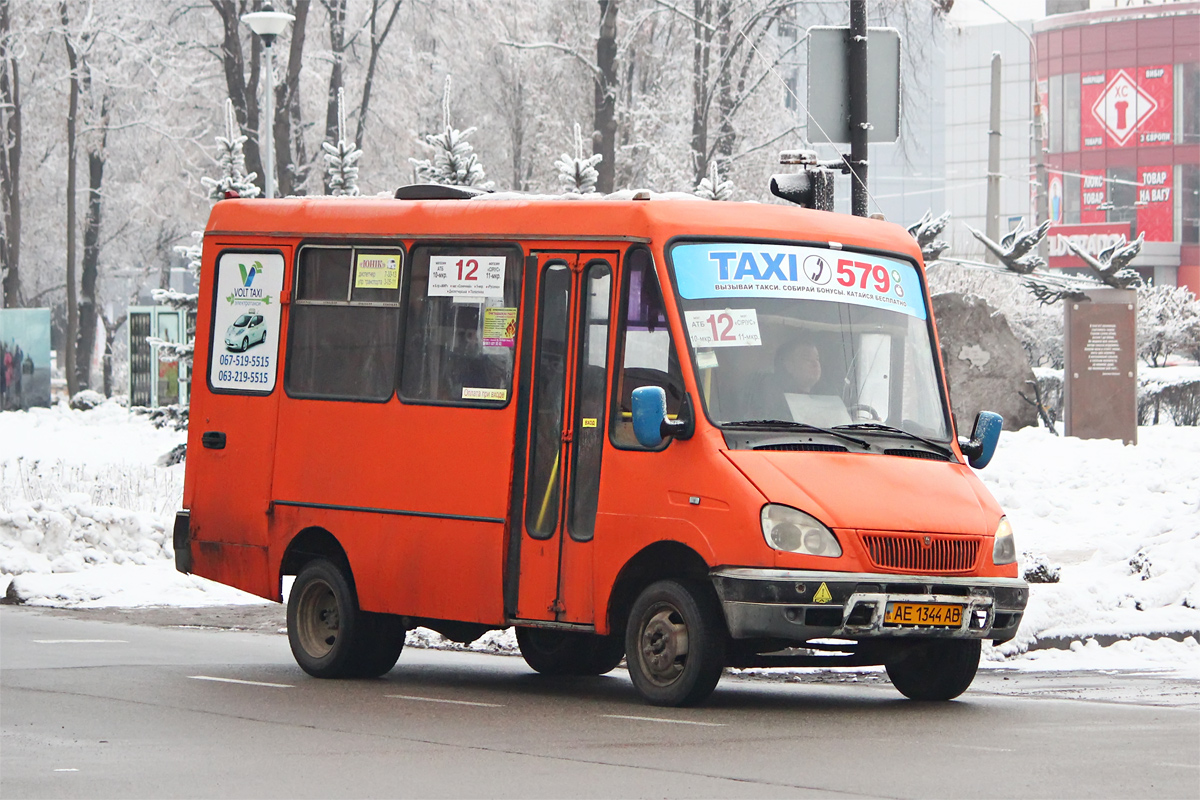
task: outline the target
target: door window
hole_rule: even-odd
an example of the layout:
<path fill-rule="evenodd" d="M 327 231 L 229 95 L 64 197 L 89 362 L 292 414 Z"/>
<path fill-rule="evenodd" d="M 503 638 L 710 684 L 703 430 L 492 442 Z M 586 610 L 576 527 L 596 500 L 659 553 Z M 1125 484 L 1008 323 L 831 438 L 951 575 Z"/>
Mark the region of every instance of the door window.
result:
<path fill-rule="evenodd" d="M 542 283 L 535 372 L 534 401 L 530 443 L 531 459 L 526 507 L 526 528 L 532 538 L 545 539 L 551 537 L 557 527 L 559 506 L 563 417 L 569 324 L 570 293 L 572 280 L 571 269 L 563 262 L 553 262 L 546 267 Z"/>
<path fill-rule="evenodd" d="M 612 276 L 611 267 L 605 262 L 598 261 L 590 263 L 584 273 L 584 298 L 581 304 L 580 343 L 576 382 L 574 441 L 575 445 L 569 530 L 574 539 L 582 541 L 591 539 L 594 533 L 605 422 L 604 410 L 607 381 L 607 356 Z"/>

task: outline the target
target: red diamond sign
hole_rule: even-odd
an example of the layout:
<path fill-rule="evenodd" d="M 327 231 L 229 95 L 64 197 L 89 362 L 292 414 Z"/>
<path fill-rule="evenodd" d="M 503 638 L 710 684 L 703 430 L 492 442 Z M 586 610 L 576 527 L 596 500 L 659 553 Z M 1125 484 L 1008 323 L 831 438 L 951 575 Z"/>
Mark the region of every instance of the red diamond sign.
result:
<path fill-rule="evenodd" d="M 1092 107 L 1091 112 L 1118 146 L 1124 146 L 1142 122 L 1156 110 L 1157 104 L 1153 97 L 1135 84 L 1125 70 L 1119 70 L 1108 83 L 1101 95 Z"/>

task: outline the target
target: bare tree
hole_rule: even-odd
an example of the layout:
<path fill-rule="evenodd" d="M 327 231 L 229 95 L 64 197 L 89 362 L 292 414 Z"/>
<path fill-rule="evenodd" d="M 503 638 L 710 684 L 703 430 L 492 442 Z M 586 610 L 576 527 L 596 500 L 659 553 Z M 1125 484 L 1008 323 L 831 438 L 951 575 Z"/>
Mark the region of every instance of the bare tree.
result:
<path fill-rule="evenodd" d="M 19 61 L 14 51 L 10 4 L 9 0 L 0 0 L 0 119 L 0 135 L 3 139 L 3 151 L 0 155 L 0 206 L 3 216 L 3 240 L 0 244 L 0 276 L 3 280 L 0 296 L 0 307 L 16 307 L 22 305 L 20 272 L 21 214 L 21 177 L 22 125 L 19 68 Z"/>
<path fill-rule="evenodd" d="M 101 89 L 95 110 L 94 131 L 87 149 L 89 178 L 87 215 L 85 221 L 81 273 L 81 293 L 78 312 L 79 326 L 76 361 L 77 385 L 82 388 L 92 388 L 91 357 L 94 350 L 98 319 L 97 296 L 97 284 L 99 273 L 101 220 L 103 207 L 102 191 L 109 127 L 110 97 L 106 89 Z M 86 95 L 92 95 L 93 86 L 91 70 L 86 56 L 81 59 L 83 88 Z"/>
<path fill-rule="evenodd" d="M 303 122 L 300 99 L 300 76 L 310 0 L 297 0 L 291 10 L 295 17 L 291 27 L 288 61 L 284 81 L 274 88 L 276 97 L 274 133 L 276 158 L 277 184 L 281 197 L 299 193 L 307 177 L 311 163 L 303 142 Z"/>
<path fill-rule="evenodd" d="M 381 50 L 398 16 L 403 0 L 390 0 L 391 4 L 387 16 L 387 20 L 380 25 L 380 14 L 389 4 L 384 0 L 371 0 L 371 6 L 367 23 L 370 38 L 368 62 L 363 81 L 363 88 L 357 118 L 356 143 L 361 147 L 364 141 L 368 110 Z"/>
<path fill-rule="evenodd" d="M 241 39 L 240 17 L 250 10 L 245 0 L 210 0 L 221 19 L 223 35 L 220 51 L 228 96 L 232 100 L 239 125 L 248 139 L 245 145 L 245 154 L 248 171 L 265 177 L 262 164 L 258 134 L 260 124 L 258 104 L 256 100 L 260 73 L 260 44 L 257 37 L 251 37 L 251 60 L 248 79 Z"/>
<path fill-rule="evenodd" d="M 74 395 L 79 388 L 76 366 L 76 344 L 78 336 L 78 305 L 76 281 L 76 161 L 78 104 L 80 83 L 78 45 L 72 40 L 68 10 L 66 0 L 61 0 L 59 8 L 64 40 L 69 68 L 69 94 L 66 124 L 67 165 L 66 208 L 66 276 L 67 322 L 66 334 L 62 349 L 65 353 L 65 370 L 69 395 Z"/>
<path fill-rule="evenodd" d="M 325 141 L 337 141 L 338 123 L 338 93 L 344 86 L 344 66 L 346 43 L 346 30 L 347 0 L 321 0 L 328 17 L 331 66 L 326 107 L 326 117 L 324 137 Z M 332 191 L 327 174 L 324 178 L 324 192 L 329 195 Z"/>

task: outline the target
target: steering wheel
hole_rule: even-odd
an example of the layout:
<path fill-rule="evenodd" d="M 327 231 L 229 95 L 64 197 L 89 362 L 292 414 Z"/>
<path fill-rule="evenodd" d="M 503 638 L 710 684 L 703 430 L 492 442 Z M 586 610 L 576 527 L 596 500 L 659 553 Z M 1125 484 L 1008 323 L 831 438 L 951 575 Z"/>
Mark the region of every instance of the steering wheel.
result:
<path fill-rule="evenodd" d="M 857 403 L 849 406 L 848 411 L 854 421 L 881 421 L 881 417 L 875 409 L 868 404 L 862 403 Z"/>

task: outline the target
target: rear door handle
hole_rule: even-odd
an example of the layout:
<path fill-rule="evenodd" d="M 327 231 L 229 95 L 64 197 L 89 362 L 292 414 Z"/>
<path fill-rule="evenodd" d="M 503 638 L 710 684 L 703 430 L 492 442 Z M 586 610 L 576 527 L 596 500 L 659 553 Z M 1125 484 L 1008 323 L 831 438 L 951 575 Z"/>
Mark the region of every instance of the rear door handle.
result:
<path fill-rule="evenodd" d="M 204 448 L 217 450 L 224 449 L 226 445 L 226 433 L 218 431 L 205 431 L 202 435 L 202 444 Z"/>

